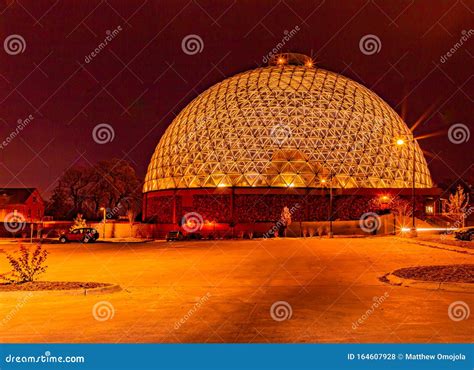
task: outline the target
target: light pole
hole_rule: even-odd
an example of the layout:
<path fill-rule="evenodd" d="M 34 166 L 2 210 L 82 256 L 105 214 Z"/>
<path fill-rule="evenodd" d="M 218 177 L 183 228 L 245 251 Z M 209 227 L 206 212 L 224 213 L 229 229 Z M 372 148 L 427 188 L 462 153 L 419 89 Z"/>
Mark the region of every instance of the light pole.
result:
<path fill-rule="evenodd" d="M 101 207 L 100 210 L 103 211 L 103 239 L 105 239 L 106 227 L 106 209 L 105 207 Z"/>
<path fill-rule="evenodd" d="M 410 236 L 413 237 L 417 237 L 417 233 L 415 216 L 416 202 L 416 184 L 415 180 L 416 150 L 416 141 L 414 137 L 415 136 L 412 136 L 411 141 L 413 149 L 412 156 L 412 226 L 410 230 Z M 401 138 L 400 138 L 396 141 L 397 145 L 401 146 L 405 145 L 405 141 Z"/>

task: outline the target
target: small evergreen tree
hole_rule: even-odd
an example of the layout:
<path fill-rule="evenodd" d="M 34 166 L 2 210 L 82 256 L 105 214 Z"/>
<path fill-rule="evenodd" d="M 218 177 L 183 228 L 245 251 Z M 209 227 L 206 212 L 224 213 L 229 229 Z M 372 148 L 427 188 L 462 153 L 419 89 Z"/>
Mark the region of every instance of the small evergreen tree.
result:
<path fill-rule="evenodd" d="M 280 219 L 283 224 L 284 235 L 286 238 L 286 234 L 287 228 L 292 222 L 291 213 L 288 207 L 286 206 L 285 206 L 282 211 L 281 214 Z"/>
<path fill-rule="evenodd" d="M 281 219 L 287 228 L 290 224 L 291 226 L 292 220 L 291 213 L 288 207 L 285 206 L 282 211 L 281 215 Z"/>
<path fill-rule="evenodd" d="M 79 228 L 83 228 L 87 227 L 87 223 L 82 214 L 78 213 L 76 217 L 75 219 L 74 217 L 74 224 L 71 226 L 70 231 L 72 231 Z"/>

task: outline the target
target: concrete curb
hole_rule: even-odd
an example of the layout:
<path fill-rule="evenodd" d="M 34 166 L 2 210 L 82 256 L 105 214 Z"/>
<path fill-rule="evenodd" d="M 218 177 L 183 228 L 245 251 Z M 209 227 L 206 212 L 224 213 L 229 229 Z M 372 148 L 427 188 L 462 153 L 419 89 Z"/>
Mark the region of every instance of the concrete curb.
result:
<path fill-rule="evenodd" d="M 161 239 L 152 239 L 132 240 L 128 240 L 121 238 L 110 238 L 106 239 L 99 239 L 94 243 L 89 245 L 100 244 L 106 244 L 125 243 L 129 244 L 140 243 L 147 243 L 160 240 Z M 23 238 L 5 240 L 0 238 L 0 245 L 4 244 L 7 245 L 22 243 L 26 244 L 30 244 L 30 239 L 21 239 Z M 61 244 L 57 238 L 45 238 L 41 240 L 34 238 L 33 243 L 54 244 Z M 81 243 L 79 242 L 73 242 L 76 243 Z"/>
<path fill-rule="evenodd" d="M 124 243 L 128 244 L 141 243 L 147 243 L 152 242 L 157 240 L 153 239 L 149 239 L 137 240 L 128 241 L 124 239 L 122 239 L 118 238 L 114 240 L 112 239 L 99 239 L 94 243 L 97 244 L 105 244 Z"/>
<path fill-rule="evenodd" d="M 422 289 L 435 290 L 452 291 L 470 293 L 474 293 L 474 284 L 466 283 L 458 283 L 450 282 L 446 283 L 442 282 L 435 282 L 418 280 L 401 278 L 391 273 L 388 274 L 383 277 L 392 285 Z"/>
<path fill-rule="evenodd" d="M 24 295 L 30 293 L 34 295 L 39 295 L 37 294 L 46 295 L 74 295 L 81 296 L 94 295 L 107 294 L 117 292 L 123 289 L 117 284 L 110 284 L 110 285 L 99 287 L 87 289 L 77 288 L 79 289 L 59 290 L 27 290 L 5 291 L 0 291 L 0 297 L 4 294 L 14 295 L 15 294 L 20 295 Z"/>
<path fill-rule="evenodd" d="M 435 242 L 420 240 L 416 240 L 408 238 L 407 239 L 399 238 L 397 239 L 402 240 L 406 242 L 417 245 L 433 248 L 442 249 L 454 252 L 471 255 L 474 255 L 473 250 L 471 249 L 440 243 Z"/>

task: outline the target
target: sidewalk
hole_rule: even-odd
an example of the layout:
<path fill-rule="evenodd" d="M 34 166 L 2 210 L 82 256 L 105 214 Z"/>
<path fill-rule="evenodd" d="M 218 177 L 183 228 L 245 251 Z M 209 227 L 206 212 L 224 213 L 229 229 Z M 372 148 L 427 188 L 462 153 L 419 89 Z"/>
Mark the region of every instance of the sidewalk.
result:
<path fill-rule="evenodd" d="M 447 250 L 463 254 L 474 255 L 473 250 L 462 246 L 444 243 L 440 241 L 428 241 L 423 239 L 413 238 L 406 238 L 406 239 L 398 237 L 399 240 L 404 239 L 404 241 L 408 243 L 415 244 L 427 247 Z"/>
<path fill-rule="evenodd" d="M 98 239 L 96 243 L 145 243 L 154 241 L 154 239 L 149 239 L 133 238 L 127 237 L 129 238 L 112 238 Z M 0 245 L 5 244 L 30 243 L 30 238 L 0 238 Z M 58 238 L 44 238 L 41 243 L 54 244 L 59 243 Z M 34 244 L 40 242 L 39 238 L 33 238 L 32 241 Z"/>
<path fill-rule="evenodd" d="M 128 237 L 126 238 L 99 238 L 96 243 L 142 243 L 151 242 L 155 240 L 153 239 L 146 239 L 138 238 Z"/>

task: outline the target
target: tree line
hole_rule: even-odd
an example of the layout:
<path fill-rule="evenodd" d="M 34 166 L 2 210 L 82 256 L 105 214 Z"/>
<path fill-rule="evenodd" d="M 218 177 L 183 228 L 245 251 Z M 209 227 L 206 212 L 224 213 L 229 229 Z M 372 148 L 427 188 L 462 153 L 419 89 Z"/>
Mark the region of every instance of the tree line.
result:
<path fill-rule="evenodd" d="M 100 219 L 102 215 L 101 207 L 105 207 L 108 218 L 115 218 L 121 215 L 125 215 L 129 212 L 139 213 L 141 207 L 142 189 L 142 182 L 137 176 L 135 170 L 129 162 L 121 159 L 102 160 L 93 165 L 76 165 L 66 170 L 59 179 L 46 208 L 46 215 L 52 216 L 56 219 L 71 219 L 79 213 L 83 214 L 88 219 Z"/>

